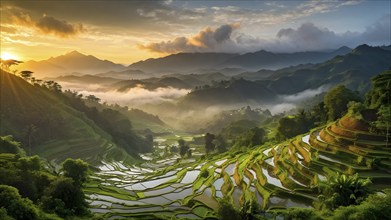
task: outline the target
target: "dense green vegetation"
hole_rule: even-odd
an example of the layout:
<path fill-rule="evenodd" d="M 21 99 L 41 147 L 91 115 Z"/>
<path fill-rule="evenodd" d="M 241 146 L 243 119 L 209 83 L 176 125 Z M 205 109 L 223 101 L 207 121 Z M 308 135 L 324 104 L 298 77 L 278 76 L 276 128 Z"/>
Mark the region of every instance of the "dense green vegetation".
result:
<path fill-rule="evenodd" d="M 104 218 L 175 219 L 185 218 L 196 219 L 259 219 L 279 217 L 287 219 L 386 219 L 390 217 L 391 201 L 390 183 L 391 179 L 391 155 L 389 139 L 391 71 L 385 71 L 372 79 L 372 89 L 367 93 L 365 103 L 361 103 L 359 95 L 343 86 L 336 86 L 325 95 L 324 100 L 310 109 L 273 117 L 267 115 L 266 111 L 253 111 L 249 107 L 241 109 L 225 127 L 204 135 L 165 134 L 154 139 L 153 132 L 146 132 L 148 138 L 141 138 L 134 131 L 128 118 L 118 106 L 108 107 L 99 103 L 99 98 L 92 96 L 85 97 L 75 92 L 65 91 L 55 82 L 37 82 L 31 78 L 31 73 L 23 73 L 24 79 L 1 71 L 2 86 L 1 103 L 8 103 L 1 111 L 1 132 L 0 143 L 0 219 L 33 219 L 80 218 L 93 218 L 91 213 L 100 213 Z M 146 161 L 130 164 L 124 155 L 140 153 Z M 89 165 L 81 159 L 66 159 L 80 155 L 95 163 L 94 172 L 89 174 Z M 39 153 L 49 160 L 63 161 L 60 167 L 31 154 Z M 99 144 L 96 139 L 103 141 L 105 146 L 86 146 Z M 149 114 L 151 121 L 158 120 Z M 251 121 L 251 116 L 260 119 Z M 7 134 L 12 134 L 20 143 Z M 137 115 L 146 115 L 136 111 Z"/>
<path fill-rule="evenodd" d="M 48 164 L 37 156 L 29 157 L 21 156 L 21 154 L 15 154 L 13 148 L 8 152 L 3 151 L 0 155 L 0 205 L 3 209 L 4 218 L 9 217 L 16 219 L 58 219 L 58 216 L 65 218 L 76 216 L 92 217 L 82 189 L 82 185 L 87 181 L 88 164 L 79 159 L 78 160 L 68 159 L 62 164 L 62 174 L 58 174 L 47 168 Z M 19 148 L 19 144 L 9 137 L 2 137 L 1 148 L 5 146 L 13 145 L 15 148 Z"/>
<path fill-rule="evenodd" d="M 28 82 L 19 77 L 1 70 L 0 76 L 1 80 L 1 118 L 0 135 L 13 135 L 16 140 L 21 141 L 28 154 L 36 153 L 50 160 L 62 161 L 69 157 L 76 158 L 80 157 L 93 164 L 98 164 L 104 158 L 125 160 L 129 162 L 133 159 L 129 154 L 134 156 L 141 152 L 147 152 L 151 150 L 152 144 L 144 138 L 140 137 L 132 130 L 132 126 L 127 117 L 115 110 L 103 107 L 99 110 L 95 107 L 88 107 L 83 96 L 71 91 L 61 91 L 61 86 L 54 81 L 43 81 L 27 78 Z"/>
<path fill-rule="evenodd" d="M 369 108 L 362 103 L 350 101 L 358 100 L 353 96 L 344 102 L 346 106 L 339 114 L 344 114 L 342 118 L 328 121 L 328 111 L 316 113 L 319 108 L 326 109 L 324 102 L 317 105 L 312 109 L 288 116 L 276 118 L 277 122 L 283 118 L 289 118 L 295 121 L 293 132 L 298 132 L 298 136 L 285 136 L 279 142 L 280 123 L 273 123 L 249 129 L 245 132 L 232 138 L 232 142 L 221 135 L 207 133 L 192 140 L 177 136 L 178 147 L 171 146 L 171 153 L 162 158 L 152 159 L 145 164 L 123 168 L 119 162 L 108 163 L 93 177 L 93 181 L 89 182 L 85 190 L 92 201 L 93 211 L 104 213 L 104 218 L 129 217 L 144 219 L 164 218 L 257 219 L 283 217 L 287 219 L 348 219 L 350 215 L 357 219 L 363 219 L 370 215 L 377 215 L 377 219 L 382 219 L 375 212 L 389 208 L 387 188 L 391 179 L 390 147 L 384 132 L 373 132 L 371 128 L 378 110 Z M 219 142 L 226 142 L 226 152 L 218 150 Z M 374 209 L 376 199 L 384 201 L 384 205 Z M 193 157 L 186 157 L 184 151 L 192 148 Z M 127 176 L 128 171 L 136 174 L 131 178 Z M 381 191 L 385 194 L 374 194 Z M 275 128 L 278 132 L 272 133 Z M 271 134 L 278 136 L 273 138 Z"/>

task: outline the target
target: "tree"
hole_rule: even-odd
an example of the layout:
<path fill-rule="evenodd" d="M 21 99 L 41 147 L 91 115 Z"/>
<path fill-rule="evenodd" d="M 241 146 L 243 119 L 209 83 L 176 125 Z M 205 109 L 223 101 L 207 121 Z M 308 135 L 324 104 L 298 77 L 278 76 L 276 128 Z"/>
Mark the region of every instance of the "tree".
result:
<path fill-rule="evenodd" d="M 219 219 L 224 220 L 241 220 L 241 217 L 239 213 L 229 201 L 230 200 L 225 200 L 221 199 L 220 201 L 219 199 L 219 205 L 217 213 Z"/>
<path fill-rule="evenodd" d="M 29 155 L 32 155 L 32 140 L 34 137 L 34 136 L 38 129 L 34 124 L 30 124 L 27 126 L 26 127 L 24 131 L 26 139 L 27 144 L 29 151 Z"/>
<path fill-rule="evenodd" d="M 33 73 L 32 71 L 24 70 L 25 71 L 22 71 L 21 70 L 20 75 L 23 79 L 28 80 L 30 79 Z"/>
<path fill-rule="evenodd" d="M 86 181 L 88 174 L 88 164 L 82 160 L 80 159 L 72 159 L 68 158 L 63 162 L 62 166 L 62 170 L 64 173 L 64 177 L 69 177 L 73 179 L 74 183 L 80 186 Z"/>
<path fill-rule="evenodd" d="M 323 123 L 327 122 L 328 116 L 326 108 L 325 110 L 325 105 L 323 101 L 319 103 L 312 107 L 311 112 L 311 116 L 315 122 L 322 124 Z"/>
<path fill-rule="evenodd" d="M 219 153 L 223 153 L 223 152 L 227 151 L 228 145 L 226 141 L 222 135 L 217 135 L 213 142 L 213 143 L 216 147 L 216 148 Z"/>
<path fill-rule="evenodd" d="M 374 219 L 390 219 L 391 213 L 391 192 L 388 188 L 388 190 L 384 190 L 385 194 L 372 194 L 359 205 L 357 206 L 350 206 L 344 207 L 342 206 L 335 210 L 333 219 L 357 219 L 361 220 Z"/>
<path fill-rule="evenodd" d="M 368 179 L 363 179 L 359 178 L 357 174 L 352 176 L 348 176 L 344 174 L 337 174 L 329 179 L 325 184 L 321 184 L 320 188 L 322 193 L 322 194 L 319 198 L 324 204 L 327 208 L 334 209 L 340 206 L 356 205 L 363 201 L 370 193 L 369 188 L 371 181 Z"/>
<path fill-rule="evenodd" d="M 381 107 L 383 105 L 390 105 L 391 95 L 391 70 L 388 70 L 372 78 L 372 89 L 366 94 L 366 98 L 365 102 L 368 107 L 372 109 L 377 109 Z"/>
<path fill-rule="evenodd" d="M 235 141 L 234 146 L 235 148 L 244 147 L 254 147 L 254 146 L 263 144 L 265 141 L 265 137 L 266 133 L 264 129 L 256 127 L 251 129 L 250 130 L 241 136 Z"/>
<path fill-rule="evenodd" d="M 284 219 L 291 220 L 305 219 L 306 220 L 321 220 L 323 219 L 315 209 L 311 208 L 299 208 L 293 207 L 295 208 L 288 208 L 284 214 Z"/>
<path fill-rule="evenodd" d="M 328 119 L 331 120 L 335 120 L 343 116 L 347 111 L 347 106 L 350 101 L 361 101 L 360 97 L 355 93 L 348 89 L 344 86 L 340 85 L 333 88 L 325 95 L 324 100 L 325 108 L 328 114 Z"/>
<path fill-rule="evenodd" d="M 186 155 L 190 148 L 189 147 L 185 141 L 183 139 L 179 139 L 178 141 L 179 149 L 179 155 L 180 153 L 181 157 L 184 157 Z"/>
<path fill-rule="evenodd" d="M 41 170 L 42 166 L 41 161 L 39 157 L 40 156 L 34 155 L 36 156 L 28 157 L 23 157 L 19 158 L 17 162 L 17 166 L 23 171 L 37 171 Z"/>
<path fill-rule="evenodd" d="M 45 191 L 42 199 L 42 205 L 45 210 L 50 212 L 53 211 L 62 217 L 73 215 L 84 215 L 88 214 L 88 204 L 85 200 L 84 194 L 80 187 L 70 178 L 65 177 L 61 177 L 53 181 Z"/>
<path fill-rule="evenodd" d="M 15 154 L 19 153 L 24 154 L 23 150 L 20 147 L 20 143 L 13 140 L 12 136 L 10 135 L 6 136 L 0 136 L 0 153 L 11 153 Z"/>
<path fill-rule="evenodd" d="M 188 149 L 187 153 L 187 157 L 190 158 L 192 157 L 192 150 L 190 149 Z"/>
<path fill-rule="evenodd" d="M 15 59 L 6 60 L 0 59 L 0 68 L 6 71 L 10 71 L 10 67 L 14 65 L 19 65 L 17 64 L 23 63 L 23 61 L 13 60 Z"/>
<path fill-rule="evenodd" d="M 62 87 L 61 86 L 61 85 L 54 81 L 45 81 L 45 83 L 44 83 L 46 88 L 48 88 L 50 90 L 57 92 L 61 92 Z"/>
<path fill-rule="evenodd" d="M 30 220 L 37 219 L 38 217 L 38 213 L 36 208 L 32 202 L 31 200 L 24 198 L 21 197 L 17 189 L 11 186 L 4 185 L 0 185 L 0 207 L 4 207 L 6 210 L 8 215 L 18 220 Z"/>
<path fill-rule="evenodd" d="M 213 142 L 214 138 L 215 140 L 215 136 L 214 134 L 206 133 L 204 137 L 205 143 L 205 148 L 206 154 L 208 154 L 213 151 L 214 151 L 215 147 L 214 143 Z"/>
<path fill-rule="evenodd" d="M 88 101 L 95 102 L 99 103 L 101 99 L 93 95 L 90 95 L 86 96 L 86 98 Z"/>
<path fill-rule="evenodd" d="M 372 123 L 374 128 L 378 133 L 382 133 L 386 135 L 386 143 L 389 144 L 389 136 L 391 121 L 391 102 L 390 104 L 391 96 L 391 70 L 388 70 L 372 78 L 372 89 L 367 93 L 366 98 L 366 104 L 369 108 L 378 110 L 377 113 L 378 119 Z"/>
<path fill-rule="evenodd" d="M 240 216 L 242 220 L 249 220 L 258 219 L 257 217 L 261 212 L 259 205 L 256 200 L 252 200 L 250 201 L 245 201 L 242 207 L 240 208 L 239 213 Z"/>

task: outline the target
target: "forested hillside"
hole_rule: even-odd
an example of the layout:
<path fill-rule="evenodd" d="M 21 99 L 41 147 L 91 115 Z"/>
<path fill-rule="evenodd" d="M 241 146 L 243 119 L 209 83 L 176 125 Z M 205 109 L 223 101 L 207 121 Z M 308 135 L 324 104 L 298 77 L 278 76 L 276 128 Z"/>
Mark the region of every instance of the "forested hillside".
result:
<path fill-rule="evenodd" d="M 130 153 L 134 155 L 139 152 L 148 152 L 153 145 L 133 132 L 131 122 L 123 115 L 117 111 L 110 109 L 104 109 L 100 111 L 96 108 L 86 107 L 82 95 L 69 91 L 61 91 L 61 86 L 54 81 L 41 81 L 28 77 L 24 79 L 1 70 L 1 120 L 0 135 L 13 135 L 15 139 L 21 141 L 30 155 L 36 153 L 52 160 L 61 161 L 69 157 L 82 158 L 91 163 L 98 163 L 105 158 L 115 158 L 119 160 L 128 160 Z"/>

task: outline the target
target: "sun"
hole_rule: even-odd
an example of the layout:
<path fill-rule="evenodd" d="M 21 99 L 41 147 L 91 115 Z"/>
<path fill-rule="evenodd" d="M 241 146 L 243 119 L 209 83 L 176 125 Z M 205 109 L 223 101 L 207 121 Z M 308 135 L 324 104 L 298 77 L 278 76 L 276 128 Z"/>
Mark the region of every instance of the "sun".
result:
<path fill-rule="evenodd" d="M 14 60 L 18 60 L 19 58 L 17 55 L 9 53 L 10 52 L 2 52 L 0 56 L 1 59 L 4 60 L 9 60 L 13 59 Z"/>

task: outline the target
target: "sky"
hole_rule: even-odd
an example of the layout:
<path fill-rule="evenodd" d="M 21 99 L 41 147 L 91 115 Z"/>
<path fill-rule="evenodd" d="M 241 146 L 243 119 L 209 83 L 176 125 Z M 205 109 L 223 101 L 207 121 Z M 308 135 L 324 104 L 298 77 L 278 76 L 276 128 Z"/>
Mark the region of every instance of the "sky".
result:
<path fill-rule="evenodd" d="M 1 19 L 1 37 L 0 44 L 1 56 L 15 57 L 21 60 L 41 60 L 67 53 L 74 50 L 118 63 L 127 64 L 146 59 L 160 57 L 179 52 L 212 52 L 241 53 L 252 52 L 263 49 L 275 52 L 292 52 L 336 49 L 342 46 L 354 47 L 364 43 L 371 45 L 391 45 L 390 21 L 391 5 L 389 0 L 364 1 L 360 0 L 348 1 L 288 1 L 199 1 L 195 0 L 189 1 L 118 0 L 80 1 L 68 0 L 40 1 L 1 1 L 0 7 Z"/>

